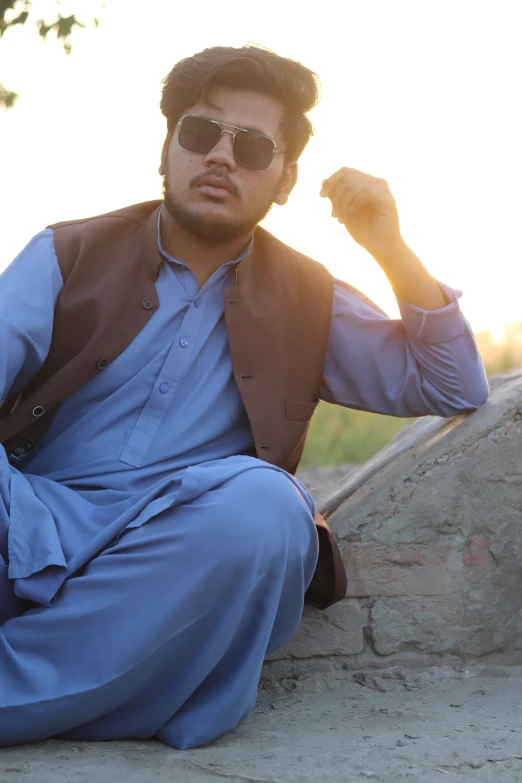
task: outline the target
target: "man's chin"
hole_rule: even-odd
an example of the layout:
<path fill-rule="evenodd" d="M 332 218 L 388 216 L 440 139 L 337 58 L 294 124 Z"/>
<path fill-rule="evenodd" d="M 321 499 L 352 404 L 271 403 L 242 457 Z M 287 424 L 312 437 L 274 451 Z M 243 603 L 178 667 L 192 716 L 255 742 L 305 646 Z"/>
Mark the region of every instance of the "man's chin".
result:
<path fill-rule="evenodd" d="M 199 238 L 209 240 L 234 240 L 252 232 L 258 223 L 244 222 L 233 218 L 227 211 L 214 204 L 203 205 L 199 208 L 189 209 L 176 203 L 166 195 L 164 204 L 169 215 L 180 227 Z"/>

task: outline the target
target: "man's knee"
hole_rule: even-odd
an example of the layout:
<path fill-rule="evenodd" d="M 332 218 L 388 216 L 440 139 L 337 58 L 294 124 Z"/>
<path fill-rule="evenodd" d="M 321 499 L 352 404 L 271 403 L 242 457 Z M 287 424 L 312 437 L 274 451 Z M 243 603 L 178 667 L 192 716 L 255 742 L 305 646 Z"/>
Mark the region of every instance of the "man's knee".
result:
<path fill-rule="evenodd" d="M 313 507 L 310 499 L 303 495 L 285 473 L 265 466 L 246 470 L 220 487 L 214 498 L 216 505 L 215 513 L 210 513 L 205 528 L 211 527 L 210 537 L 217 536 L 221 550 L 240 557 L 257 554 L 264 550 L 268 556 L 287 551 L 289 547 L 303 552 L 308 549 L 315 534 L 313 523 Z"/>

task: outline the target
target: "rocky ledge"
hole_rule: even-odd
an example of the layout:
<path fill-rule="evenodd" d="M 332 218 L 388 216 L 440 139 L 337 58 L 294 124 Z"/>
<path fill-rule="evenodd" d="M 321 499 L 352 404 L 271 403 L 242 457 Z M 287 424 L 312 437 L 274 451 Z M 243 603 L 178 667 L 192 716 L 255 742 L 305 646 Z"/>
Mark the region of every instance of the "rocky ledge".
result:
<path fill-rule="evenodd" d="M 493 378 L 490 398 L 477 412 L 448 419 L 427 416 L 408 425 L 377 455 L 361 467 L 336 466 L 328 478 L 328 469 L 302 471 L 300 477 L 315 495 L 319 510 L 325 512 L 339 542 L 347 570 L 348 590 L 344 600 L 324 612 L 306 606 L 300 628 L 290 642 L 271 656 L 265 665 L 265 676 L 282 677 L 314 660 L 330 657 L 323 665 L 351 670 L 371 666 L 386 667 L 403 660 L 415 665 L 476 659 L 492 663 L 521 663 L 522 651 L 522 368 Z"/>

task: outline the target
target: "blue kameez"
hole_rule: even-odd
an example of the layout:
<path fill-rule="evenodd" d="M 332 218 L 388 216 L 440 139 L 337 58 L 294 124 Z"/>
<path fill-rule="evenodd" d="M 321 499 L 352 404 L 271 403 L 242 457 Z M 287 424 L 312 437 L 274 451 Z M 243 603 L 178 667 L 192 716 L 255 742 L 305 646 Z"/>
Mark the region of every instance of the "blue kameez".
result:
<path fill-rule="evenodd" d="M 160 306 L 143 330 L 116 360 L 67 398 L 21 471 L 10 466 L 0 445 L 0 745 L 32 741 L 55 735 L 87 739 L 143 738 L 155 736 L 178 748 L 204 744 L 233 726 L 253 708 L 263 658 L 294 634 L 317 557 L 313 501 L 302 483 L 282 470 L 247 455 L 253 448 L 252 434 L 233 376 L 223 312 L 223 290 L 231 284 L 237 259 L 221 266 L 200 290 L 191 270 L 162 251 L 164 259 L 156 285 Z M 391 320 L 353 289 L 336 280 L 330 335 L 320 398 L 342 405 L 399 416 L 452 415 L 478 407 L 487 396 L 487 382 L 472 334 L 458 306 L 459 293 L 441 284 L 449 305 L 429 313 L 399 301 L 402 320 Z M 54 304 L 63 284 L 49 228 L 36 236 L 0 278 L 0 399 L 24 386 L 42 365 L 50 345 Z"/>

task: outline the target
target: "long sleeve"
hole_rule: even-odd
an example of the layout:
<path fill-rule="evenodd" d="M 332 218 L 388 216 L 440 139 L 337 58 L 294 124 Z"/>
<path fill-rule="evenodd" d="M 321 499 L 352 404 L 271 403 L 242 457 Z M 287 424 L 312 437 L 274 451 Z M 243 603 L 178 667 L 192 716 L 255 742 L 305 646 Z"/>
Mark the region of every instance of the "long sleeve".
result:
<path fill-rule="evenodd" d="M 46 229 L 35 236 L 3 273 L 0 277 L 0 402 L 10 393 L 20 390 L 37 372 L 46 358 L 52 337 L 54 306 L 63 283 L 55 251 L 52 230 Z"/>
<path fill-rule="evenodd" d="M 402 417 L 429 415 L 451 416 L 478 408 L 488 397 L 488 384 L 483 365 L 471 330 L 457 303 L 462 293 L 440 284 L 449 301 L 448 305 L 438 310 L 426 311 L 399 300 L 401 319 L 391 319 L 365 296 L 344 282 L 335 280 L 331 326 L 320 394 L 321 399 L 347 407 Z"/>

